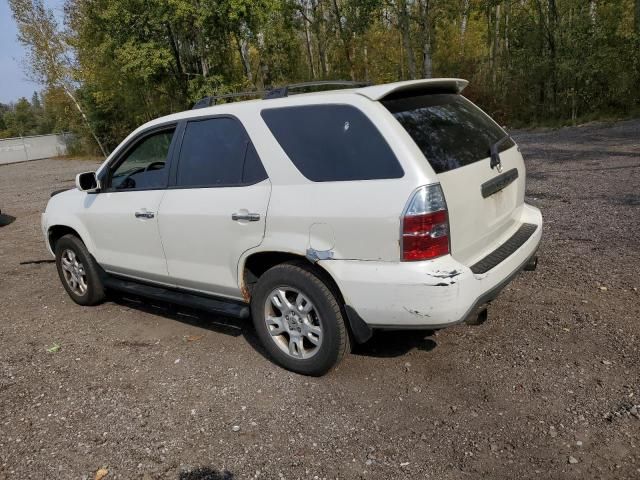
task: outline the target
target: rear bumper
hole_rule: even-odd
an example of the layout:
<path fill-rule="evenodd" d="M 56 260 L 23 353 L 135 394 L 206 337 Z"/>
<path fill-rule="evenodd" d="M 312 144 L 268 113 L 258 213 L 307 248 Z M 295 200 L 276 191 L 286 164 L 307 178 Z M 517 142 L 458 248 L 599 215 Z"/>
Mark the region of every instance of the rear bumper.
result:
<path fill-rule="evenodd" d="M 536 253 L 542 235 L 542 216 L 537 208 L 525 204 L 520 222 L 538 226 L 530 237 L 506 258 L 485 273 L 474 274 L 470 267 L 461 264 L 449 255 L 435 260 L 423 262 L 381 262 L 346 260 L 322 260 L 319 264 L 331 274 L 338 284 L 346 302 L 370 328 L 440 328 L 462 322 L 476 314 L 478 310 L 494 298 L 519 272 Z"/>

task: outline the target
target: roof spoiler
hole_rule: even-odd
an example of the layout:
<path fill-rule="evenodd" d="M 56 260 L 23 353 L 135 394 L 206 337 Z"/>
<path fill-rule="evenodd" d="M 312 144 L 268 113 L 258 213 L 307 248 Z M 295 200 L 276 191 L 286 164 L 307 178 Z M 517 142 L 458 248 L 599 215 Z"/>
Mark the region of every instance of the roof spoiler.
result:
<path fill-rule="evenodd" d="M 371 86 L 357 89 L 356 92 L 372 100 L 378 101 L 390 96 L 393 97 L 397 94 L 404 96 L 417 95 L 432 93 L 460 93 L 470 83 L 466 80 L 457 78 L 440 78 L 436 79 L 428 79 L 414 80 Z"/>

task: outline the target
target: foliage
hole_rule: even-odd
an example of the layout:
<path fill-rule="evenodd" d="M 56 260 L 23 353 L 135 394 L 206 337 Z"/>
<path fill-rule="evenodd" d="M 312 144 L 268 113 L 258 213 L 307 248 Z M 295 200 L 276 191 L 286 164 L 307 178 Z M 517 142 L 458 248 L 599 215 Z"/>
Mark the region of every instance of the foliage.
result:
<path fill-rule="evenodd" d="M 63 91 L 73 104 L 84 123 L 84 130 L 90 133 L 102 153 L 106 154 L 101 142 L 88 120 L 84 110 L 76 98 L 75 87 L 80 79 L 75 75 L 71 49 L 67 39 L 68 35 L 60 31 L 53 12 L 44 6 L 43 0 L 8 0 L 15 21 L 18 27 L 18 40 L 27 48 L 29 71 L 33 79 L 49 88 Z"/>
<path fill-rule="evenodd" d="M 79 129 L 74 122 L 75 115 L 68 99 L 63 93 L 55 89 L 48 89 L 43 92 L 42 97 L 35 91 L 30 102 L 24 97 L 12 104 L 6 105 L 0 105 L 0 138 L 47 134 L 52 133 L 60 133 Z"/>
<path fill-rule="evenodd" d="M 94 132 L 110 151 L 136 126 L 164 114 L 187 109 L 202 96 L 248 89 L 262 89 L 283 83 L 315 79 L 348 78 L 382 82 L 433 76 L 457 76 L 472 81 L 466 93 L 502 122 L 512 125 L 556 124 L 600 117 L 625 116 L 637 111 L 640 106 L 640 0 L 65 0 L 65 30 L 57 30 L 53 16 L 42 7 L 41 0 L 9 0 L 18 23 L 22 22 L 21 37 L 32 49 L 31 71 L 51 84 L 72 90 L 80 110 L 86 113 L 86 122 L 76 121 L 76 127 L 87 134 Z M 30 22 L 31 18 L 45 24 L 47 37 Z"/>

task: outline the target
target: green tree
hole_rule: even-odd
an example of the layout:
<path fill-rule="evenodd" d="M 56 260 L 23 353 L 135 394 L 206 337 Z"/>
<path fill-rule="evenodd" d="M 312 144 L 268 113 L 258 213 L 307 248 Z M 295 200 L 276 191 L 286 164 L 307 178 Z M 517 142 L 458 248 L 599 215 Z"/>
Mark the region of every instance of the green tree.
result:
<path fill-rule="evenodd" d="M 87 127 L 92 133 L 96 142 L 106 157 L 106 153 L 99 140 L 88 121 L 84 110 L 78 102 L 74 93 L 74 67 L 68 45 L 63 34 L 59 31 L 57 22 L 51 10 L 45 8 L 42 0 L 8 0 L 14 18 L 18 27 L 18 39 L 28 50 L 28 59 L 31 74 L 39 83 L 52 87 L 61 87 L 72 101 L 80 114 L 87 122 Z"/>
<path fill-rule="evenodd" d="M 453 76 L 467 78 L 471 83 L 466 93 L 502 122 L 516 124 L 573 122 L 610 115 L 628 115 L 640 108 L 640 0 L 301 0 L 66 0 L 64 35 L 40 0 L 10 0 L 22 40 L 31 47 L 31 71 L 52 91 L 64 91 L 70 101 L 56 106 L 81 108 L 86 122 L 74 121 L 69 127 L 104 141 L 106 151 L 113 148 L 136 126 L 159 116 L 189 108 L 202 96 L 251 89 L 262 89 L 288 82 L 316 79 L 347 78 L 386 82 L 419 77 Z M 58 113 L 49 115 L 48 97 L 43 100 L 42 128 L 60 128 Z"/>
<path fill-rule="evenodd" d="M 22 96 L 4 116 L 4 121 L 7 127 L 8 132 L 8 136 L 26 136 L 34 134 L 36 132 L 37 120 L 31 105 L 27 99 Z"/>
<path fill-rule="evenodd" d="M 4 119 L 5 114 L 9 111 L 9 106 L 4 104 L 0 103 L 0 138 L 4 138 L 9 136 L 8 132 L 6 131 L 7 127 L 6 123 Z"/>

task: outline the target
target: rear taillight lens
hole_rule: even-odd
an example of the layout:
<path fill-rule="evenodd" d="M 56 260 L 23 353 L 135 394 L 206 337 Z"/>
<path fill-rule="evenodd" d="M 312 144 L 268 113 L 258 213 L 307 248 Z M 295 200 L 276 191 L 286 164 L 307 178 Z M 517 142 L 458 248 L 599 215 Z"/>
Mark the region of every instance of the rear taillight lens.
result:
<path fill-rule="evenodd" d="M 409 201 L 402 219 L 402 232 L 401 241 L 403 261 L 429 260 L 449 253 L 449 226 L 447 209 L 443 193 L 439 183 L 418 188 Z"/>

